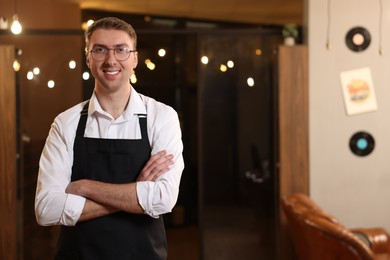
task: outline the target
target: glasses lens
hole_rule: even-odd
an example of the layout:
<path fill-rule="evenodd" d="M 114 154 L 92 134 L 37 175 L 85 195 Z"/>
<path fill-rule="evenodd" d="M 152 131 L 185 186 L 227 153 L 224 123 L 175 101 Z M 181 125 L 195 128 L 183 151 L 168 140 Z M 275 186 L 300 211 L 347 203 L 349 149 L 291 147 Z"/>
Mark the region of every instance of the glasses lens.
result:
<path fill-rule="evenodd" d="M 92 56 L 95 60 L 100 61 L 104 60 L 107 54 L 108 50 L 103 48 L 97 47 L 99 48 L 93 48 L 91 51 Z"/>
<path fill-rule="evenodd" d="M 115 58 L 116 56 L 117 60 L 122 61 L 127 60 L 130 55 L 130 51 L 128 49 L 122 48 L 116 48 L 115 51 Z"/>

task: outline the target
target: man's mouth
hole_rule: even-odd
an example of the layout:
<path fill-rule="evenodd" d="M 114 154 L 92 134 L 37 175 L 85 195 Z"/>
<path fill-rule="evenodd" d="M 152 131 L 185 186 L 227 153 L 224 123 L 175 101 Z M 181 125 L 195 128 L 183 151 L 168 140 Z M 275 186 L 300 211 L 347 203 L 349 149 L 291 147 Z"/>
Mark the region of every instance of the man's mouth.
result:
<path fill-rule="evenodd" d="M 110 71 L 104 70 L 103 72 L 109 75 L 115 75 L 119 73 L 119 71 Z"/>

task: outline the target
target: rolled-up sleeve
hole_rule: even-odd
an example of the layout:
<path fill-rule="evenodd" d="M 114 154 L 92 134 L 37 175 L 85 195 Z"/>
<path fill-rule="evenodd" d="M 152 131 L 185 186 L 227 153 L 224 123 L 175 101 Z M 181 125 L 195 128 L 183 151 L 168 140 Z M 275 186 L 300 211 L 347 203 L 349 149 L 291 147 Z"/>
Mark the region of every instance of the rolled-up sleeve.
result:
<path fill-rule="evenodd" d="M 57 117 L 52 125 L 43 150 L 41 156 L 39 164 L 39 170 L 35 200 L 35 213 L 38 224 L 45 226 L 52 225 L 65 225 L 72 226 L 76 224 L 82 212 L 85 202 L 85 198 L 80 196 L 66 194 L 65 190 L 71 179 L 71 166 L 73 162 L 72 158 L 73 154 L 72 147 L 70 152 L 69 148 L 72 142 L 66 143 L 66 140 L 60 130 L 61 122 Z"/>
<path fill-rule="evenodd" d="M 173 164 L 170 168 L 169 171 L 160 176 L 155 182 L 148 181 L 138 182 L 137 185 L 137 191 L 138 201 L 145 213 L 154 218 L 158 217 L 159 215 L 171 212 L 177 201 L 179 190 L 181 176 L 184 168 L 184 162 L 182 154 L 183 150 L 182 137 L 179 119 L 176 111 L 169 107 L 155 107 L 156 111 L 148 112 L 148 133 L 152 149 L 152 155 L 162 150 L 165 150 L 174 156 L 173 160 Z"/>

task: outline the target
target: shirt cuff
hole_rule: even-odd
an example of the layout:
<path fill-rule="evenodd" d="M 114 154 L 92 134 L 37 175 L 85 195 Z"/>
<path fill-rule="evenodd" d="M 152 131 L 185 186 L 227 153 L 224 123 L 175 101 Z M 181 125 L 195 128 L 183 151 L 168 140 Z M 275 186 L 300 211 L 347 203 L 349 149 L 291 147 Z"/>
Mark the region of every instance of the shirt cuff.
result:
<path fill-rule="evenodd" d="M 146 181 L 140 181 L 142 182 L 137 182 L 136 189 L 137 196 L 138 200 L 138 202 L 143 209 L 145 214 L 146 214 L 154 218 L 159 218 L 159 215 L 154 212 L 152 208 L 153 192 L 152 192 L 154 184 L 154 182 Z"/>
<path fill-rule="evenodd" d="M 61 223 L 66 226 L 73 226 L 76 224 L 80 217 L 84 207 L 86 199 L 84 197 L 76 195 L 71 194 L 67 194 L 67 198 L 65 204 L 65 205 L 61 219 Z"/>

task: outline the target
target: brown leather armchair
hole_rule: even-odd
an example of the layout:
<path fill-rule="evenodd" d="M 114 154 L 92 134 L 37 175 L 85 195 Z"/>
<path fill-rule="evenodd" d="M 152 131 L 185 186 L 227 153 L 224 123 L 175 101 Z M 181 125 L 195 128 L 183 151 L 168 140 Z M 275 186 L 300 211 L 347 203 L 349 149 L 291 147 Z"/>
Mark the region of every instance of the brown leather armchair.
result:
<path fill-rule="evenodd" d="M 382 228 L 371 228 L 367 229 L 363 228 L 349 229 L 345 228 L 335 217 L 324 211 L 312 200 L 306 194 L 296 193 L 282 198 L 281 204 L 287 219 L 287 225 L 291 235 L 295 250 L 299 260 L 353 260 L 357 259 L 372 260 L 381 260 L 390 259 L 390 238 L 387 232 Z"/>

